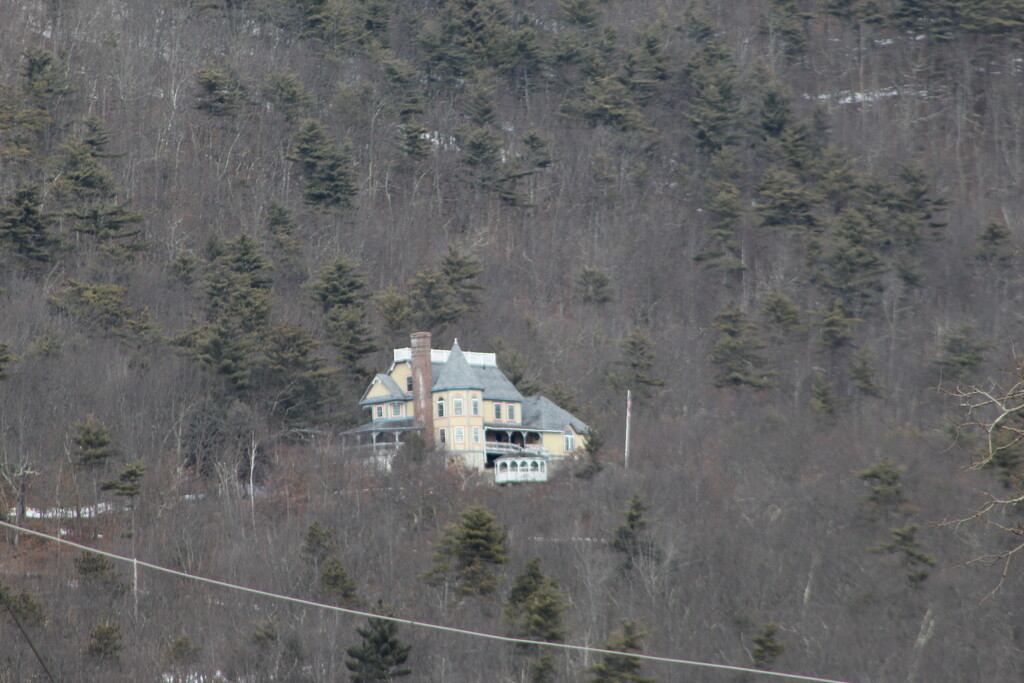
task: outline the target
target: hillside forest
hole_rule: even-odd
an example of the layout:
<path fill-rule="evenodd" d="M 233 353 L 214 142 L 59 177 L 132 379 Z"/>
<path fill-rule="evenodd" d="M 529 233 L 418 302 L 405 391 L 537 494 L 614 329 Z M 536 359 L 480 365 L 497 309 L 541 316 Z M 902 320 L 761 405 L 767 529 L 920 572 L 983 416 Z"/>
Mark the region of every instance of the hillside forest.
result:
<path fill-rule="evenodd" d="M 197 576 L 336 606 L 500 635 L 850 681 L 1018 681 L 1024 679 L 1021 547 L 1024 289 L 1024 3 L 1020 0 L 9 0 L 0 3 L 0 522 L 0 618 L 0 681 L 756 681 L 768 676 L 478 638 L 276 600 L 161 573 L 18 531 L 17 526 Z M 594 427 L 590 446 L 543 484 L 495 487 L 489 474 L 446 469 L 443 456 L 412 440 L 386 471 L 340 436 L 367 419 L 357 404 L 369 380 L 416 331 L 431 331 L 435 347 L 492 352 L 523 395 L 546 395 Z M 624 463 L 625 392 L 633 392 L 630 459 Z"/>

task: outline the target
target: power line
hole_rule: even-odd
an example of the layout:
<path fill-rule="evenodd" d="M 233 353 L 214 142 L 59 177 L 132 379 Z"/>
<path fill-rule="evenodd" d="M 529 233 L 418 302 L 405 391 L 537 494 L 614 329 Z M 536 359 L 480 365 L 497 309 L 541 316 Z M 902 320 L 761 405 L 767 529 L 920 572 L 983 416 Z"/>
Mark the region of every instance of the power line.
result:
<path fill-rule="evenodd" d="M 566 650 L 628 657 L 649 661 L 738 672 L 817 683 L 848 683 L 840 680 L 797 674 L 762 670 L 745 667 L 639 653 L 617 651 L 581 645 L 531 640 L 476 631 L 331 605 L 230 583 L 196 575 L 90 547 L 68 540 L 23 527 L 0 521 L 0 525 L 48 540 L 104 556 L 122 562 L 191 580 L 281 601 L 358 616 L 385 620 L 420 628 L 522 645 L 532 645 Z"/>
<path fill-rule="evenodd" d="M 42 657 L 20 621 L 13 607 L 8 600 L 3 600 L 4 604 L 18 629 L 49 679 L 53 683 L 57 683 Z"/>

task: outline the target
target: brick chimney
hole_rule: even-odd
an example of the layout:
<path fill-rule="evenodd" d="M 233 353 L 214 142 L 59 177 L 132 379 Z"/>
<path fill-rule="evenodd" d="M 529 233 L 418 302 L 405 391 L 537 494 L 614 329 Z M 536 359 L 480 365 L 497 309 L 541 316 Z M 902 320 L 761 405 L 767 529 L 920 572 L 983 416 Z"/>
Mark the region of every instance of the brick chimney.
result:
<path fill-rule="evenodd" d="M 434 443 L 433 412 L 431 402 L 431 388 L 433 384 L 431 358 L 431 332 L 416 332 L 411 335 L 411 367 L 413 382 L 412 386 L 413 402 L 413 418 L 424 426 L 424 438 L 428 446 L 432 447 Z"/>

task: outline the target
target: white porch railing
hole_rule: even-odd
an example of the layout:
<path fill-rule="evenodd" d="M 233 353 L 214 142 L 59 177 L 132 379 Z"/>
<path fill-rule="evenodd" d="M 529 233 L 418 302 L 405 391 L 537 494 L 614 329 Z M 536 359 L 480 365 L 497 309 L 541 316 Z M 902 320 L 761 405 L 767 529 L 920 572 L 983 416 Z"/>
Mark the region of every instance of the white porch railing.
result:
<path fill-rule="evenodd" d="M 530 454 L 535 455 L 548 455 L 547 449 L 542 446 L 521 446 L 514 443 L 489 441 L 485 443 L 485 450 L 490 453 Z"/>
<path fill-rule="evenodd" d="M 500 484 L 526 482 L 544 482 L 548 480 L 548 474 L 546 458 L 533 456 L 503 456 L 495 461 L 494 466 L 495 483 Z"/>

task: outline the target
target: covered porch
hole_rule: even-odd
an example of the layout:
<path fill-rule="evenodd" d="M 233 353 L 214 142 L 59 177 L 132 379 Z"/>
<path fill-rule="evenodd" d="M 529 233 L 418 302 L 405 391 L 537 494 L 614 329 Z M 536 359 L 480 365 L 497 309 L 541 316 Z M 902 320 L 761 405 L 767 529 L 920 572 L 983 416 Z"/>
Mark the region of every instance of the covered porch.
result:
<path fill-rule="evenodd" d="M 505 455 L 497 458 L 493 464 L 495 483 L 501 485 L 512 483 L 525 483 L 546 482 L 548 478 L 548 464 L 546 456 L 536 455 Z"/>
<path fill-rule="evenodd" d="M 497 460 L 503 456 L 527 455 L 544 456 L 548 454 L 546 449 L 541 445 L 541 434 L 537 431 L 508 426 L 491 424 L 485 426 L 485 436 L 486 468 L 494 468 Z"/>

